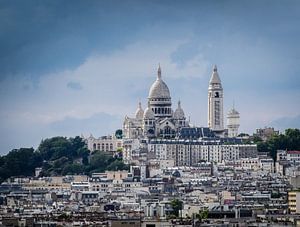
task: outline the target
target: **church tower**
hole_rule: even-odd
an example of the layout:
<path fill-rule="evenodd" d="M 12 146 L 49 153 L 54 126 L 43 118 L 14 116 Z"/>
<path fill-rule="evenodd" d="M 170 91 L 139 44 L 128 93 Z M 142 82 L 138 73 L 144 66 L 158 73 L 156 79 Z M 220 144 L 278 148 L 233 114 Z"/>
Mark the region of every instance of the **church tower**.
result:
<path fill-rule="evenodd" d="M 223 103 L 223 90 L 220 78 L 219 77 L 217 70 L 217 66 L 215 65 L 213 69 L 213 72 L 209 83 L 208 92 L 208 127 L 212 130 L 216 132 L 221 132 L 224 130 Z"/>
<path fill-rule="evenodd" d="M 240 124 L 240 115 L 238 111 L 233 106 L 231 110 L 228 112 L 227 117 L 227 123 L 228 133 L 228 137 L 237 137 L 238 135 L 238 131 Z"/>

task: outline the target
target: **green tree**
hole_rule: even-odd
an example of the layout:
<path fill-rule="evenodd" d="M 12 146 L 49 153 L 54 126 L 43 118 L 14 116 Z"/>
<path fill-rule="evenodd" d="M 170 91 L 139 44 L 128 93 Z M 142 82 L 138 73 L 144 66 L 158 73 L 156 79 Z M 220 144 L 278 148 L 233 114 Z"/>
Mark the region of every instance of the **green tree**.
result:
<path fill-rule="evenodd" d="M 107 167 L 107 170 L 115 170 L 113 171 L 122 170 L 129 170 L 129 166 L 125 164 L 124 163 L 123 161 L 119 159 L 115 159 L 114 161 L 110 163 Z"/>
<path fill-rule="evenodd" d="M 2 181 L 12 176 L 30 176 L 34 175 L 34 171 L 37 166 L 41 166 L 42 164 L 42 160 L 41 156 L 37 153 L 35 153 L 33 148 L 22 148 L 18 149 L 15 149 L 10 152 L 5 156 L 1 157 L 0 168 L 0 181 Z"/>
<path fill-rule="evenodd" d="M 171 204 L 172 210 L 173 208 L 172 214 L 176 216 L 177 217 L 179 217 L 179 213 L 181 209 L 182 211 L 183 207 L 183 202 L 181 200 L 177 199 L 173 199 L 170 204 Z"/>
<path fill-rule="evenodd" d="M 73 155 L 74 152 L 71 151 L 71 144 L 69 140 L 65 137 L 52 137 L 54 138 L 47 139 L 42 141 L 38 148 L 38 150 L 42 156 L 44 160 L 54 160 L 63 156 L 69 157 Z"/>
<path fill-rule="evenodd" d="M 300 150 L 300 130 L 298 129 L 286 129 L 284 134 L 274 135 L 269 139 L 265 142 L 258 139 L 253 139 L 253 142 L 257 144 L 257 148 L 259 152 L 268 152 L 272 158 L 276 161 L 277 150 Z"/>
<path fill-rule="evenodd" d="M 116 138 L 121 139 L 122 139 L 123 135 L 123 133 L 122 129 L 117 129 L 119 130 L 116 130 L 115 134 Z"/>

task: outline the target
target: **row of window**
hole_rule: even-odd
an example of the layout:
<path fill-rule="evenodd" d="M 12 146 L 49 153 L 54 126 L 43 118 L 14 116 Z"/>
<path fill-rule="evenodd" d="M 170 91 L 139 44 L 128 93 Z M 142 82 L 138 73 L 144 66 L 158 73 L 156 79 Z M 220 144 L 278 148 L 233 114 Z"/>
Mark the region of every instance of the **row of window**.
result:
<path fill-rule="evenodd" d="M 171 114 L 171 108 L 152 108 L 152 111 L 156 114 Z"/>
<path fill-rule="evenodd" d="M 111 142 L 110 144 L 106 143 L 107 144 L 102 143 L 101 146 L 100 146 L 99 142 L 98 144 L 94 143 L 93 146 L 93 150 L 109 151 L 113 151 L 113 145 Z"/>

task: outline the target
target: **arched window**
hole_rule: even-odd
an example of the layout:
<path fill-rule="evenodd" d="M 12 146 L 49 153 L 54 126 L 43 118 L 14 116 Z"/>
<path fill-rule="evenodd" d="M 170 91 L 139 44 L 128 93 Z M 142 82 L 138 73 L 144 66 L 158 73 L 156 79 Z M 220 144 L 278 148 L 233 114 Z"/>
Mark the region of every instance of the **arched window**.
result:
<path fill-rule="evenodd" d="M 97 144 L 97 150 L 100 150 L 100 144 Z"/>
<path fill-rule="evenodd" d="M 96 143 L 94 143 L 93 146 L 93 151 L 96 150 Z"/>
<path fill-rule="evenodd" d="M 110 151 L 113 151 L 113 144 L 111 142 L 110 147 Z"/>
<path fill-rule="evenodd" d="M 164 133 L 165 135 L 169 135 L 171 132 L 171 128 L 168 126 L 167 125 L 164 129 Z"/>
<path fill-rule="evenodd" d="M 102 145 L 102 149 L 100 150 L 104 151 L 105 150 L 105 146 L 103 142 Z"/>

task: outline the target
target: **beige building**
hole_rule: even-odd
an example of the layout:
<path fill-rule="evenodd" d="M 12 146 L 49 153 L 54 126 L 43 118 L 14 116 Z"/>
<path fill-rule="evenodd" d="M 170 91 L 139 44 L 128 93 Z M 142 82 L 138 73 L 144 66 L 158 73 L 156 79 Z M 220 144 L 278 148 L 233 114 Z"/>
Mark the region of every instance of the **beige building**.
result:
<path fill-rule="evenodd" d="M 289 210 L 291 214 L 299 214 L 300 212 L 300 191 L 289 191 L 288 194 L 288 204 Z"/>
<path fill-rule="evenodd" d="M 91 135 L 87 138 L 84 138 L 86 141 L 88 148 L 90 151 L 94 151 L 98 150 L 99 151 L 110 152 L 114 152 L 120 150 L 122 150 L 123 143 L 122 139 L 119 139 L 114 136 L 108 135 L 110 136 L 104 136 L 97 138 L 96 138 Z"/>

